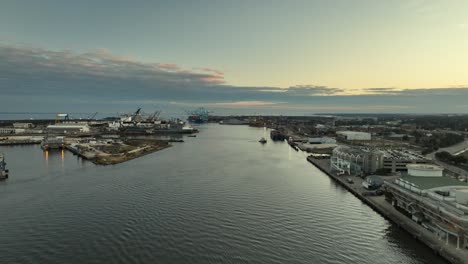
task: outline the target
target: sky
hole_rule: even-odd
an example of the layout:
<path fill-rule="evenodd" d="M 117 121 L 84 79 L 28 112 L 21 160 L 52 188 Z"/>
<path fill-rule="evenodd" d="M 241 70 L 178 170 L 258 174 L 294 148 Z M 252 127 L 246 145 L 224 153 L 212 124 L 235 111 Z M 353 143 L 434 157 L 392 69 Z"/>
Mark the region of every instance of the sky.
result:
<path fill-rule="evenodd" d="M 348 112 L 423 113 L 466 113 L 468 109 L 468 18 L 468 0 L 429 1 L 425 0 L 386 1 L 364 0 L 283 1 L 277 0 L 201 1 L 65 1 L 43 0 L 39 1 L 3 0 L 0 4 L 0 112 L 122 112 L 139 107 L 147 109 L 162 108 L 171 113 L 202 106 L 220 113 L 301 114 Z"/>

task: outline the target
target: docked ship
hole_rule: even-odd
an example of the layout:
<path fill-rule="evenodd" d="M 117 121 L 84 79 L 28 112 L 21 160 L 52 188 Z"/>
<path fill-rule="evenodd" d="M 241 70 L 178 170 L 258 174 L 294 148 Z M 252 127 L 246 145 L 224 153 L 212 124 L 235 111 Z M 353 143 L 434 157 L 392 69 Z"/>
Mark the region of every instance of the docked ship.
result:
<path fill-rule="evenodd" d="M 109 130 L 113 131 L 117 131 L 124 134 L 144 135 L 161 134 L 188 134 L 197 132 L 197 130 L 187 125 L 183 121 L 179 119 L 163 120 L 159 119 L 159 115 L 160 111 L 156 111 L 154 114 L 149 117 L 145 117 L 141 114 L 141 110 L 139 107 L 136 112 L 129 114 L 122 115 L 119 120 L 114 121 L 111 123 L 109 123 Z"/>
<path fill-rule="evenodd" d="M 62 137 L 52 137 L 52 138 L 47 136 L 47 137 L 44 138 L 41 143 L 41 148 L 45 151 L 51 150 L 54 149 L 63 149 L 64 147 L 64 138 Z"/>
<path fill-rule="evenodd" d="M 6 163 L 4 157 L 4 156 L 1 152 L 0 154 L 0 180 L 3 180 L 8 178 L 8 175 L 9 171 L 10 170 L 6 169 Z"/>
<path fill-rule="evenodd" d="M 199 108 L 193 111 L 189 111 L 187 112 L 188 116 L 188 119 L 187 119 L 189 123 L 194 123 L 199 124 L 208 122 L 209 113 L 210 112 L 203 108 Z"/>
<path fill-rule="evenodd" d="M 277 130 L 271 130 L 270 133 L 270 138 L 274 141 L 284 141 L 286 138 L 286 136 L 281 132 Z"/>

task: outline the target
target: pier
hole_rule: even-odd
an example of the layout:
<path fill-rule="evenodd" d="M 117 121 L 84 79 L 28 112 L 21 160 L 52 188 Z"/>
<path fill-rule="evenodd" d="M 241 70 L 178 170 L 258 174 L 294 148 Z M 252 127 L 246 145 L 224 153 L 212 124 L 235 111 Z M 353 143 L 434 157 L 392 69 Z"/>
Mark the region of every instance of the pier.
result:
<path fill-rule="evenodd" d="M 385 200 L 385 196 L 366 196 L 363 191 L 364 190 L 361 186 L 363 179 L 357 177 L 353 177 L 354 183 L 349 184 L 345 179 L 352 176 L 339 176 L 332 172 L 329 159 L 317 159 L 310 156 L 306 159 L 320 170 L 326 174 L 336 182 L 345 188 L 370 207 L 375 211 L 401 228 L 406 231 L 418 240 L 430 248 L 435 252 L 450 262 L 456 264 L 464 264 L 468 263 L 468 251 L 465 249 L 458 249 L 444 240 L 440 240 L 433 234 L 400 212 L 388 202 Z"/>
<path fill-rule="evenodd" d="M 74 143 L 65 145 L 65 149 L 82 158 L 93 162 L 98 165 L 112 165 L 124 162 L 161 150 L 171 146 L 168 141 L 142 140 L 130 140 L 125 142 L 110 144 L 102 144 L 98 143 L 94 144 L 86 143 Z"/>

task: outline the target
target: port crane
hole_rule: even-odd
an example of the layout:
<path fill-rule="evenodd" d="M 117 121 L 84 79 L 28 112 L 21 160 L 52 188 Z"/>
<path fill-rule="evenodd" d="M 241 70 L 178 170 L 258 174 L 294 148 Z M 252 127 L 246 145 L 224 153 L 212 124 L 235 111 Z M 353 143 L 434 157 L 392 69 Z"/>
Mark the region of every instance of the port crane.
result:
<path fill-rule="evenodd" d="M 148 121 L 154 122 L 155 121 L 158 119 L 161 112 L 162 111 L 159 110 L 155 111 L 152 115 L 148 117 Z"/>
<path fill-rule="evenodd" d="M 191 111 L 186 111 L 186 112 L 189 117 L 190 118 L 188 118 L 190 122 L 201 123 L 207 122 L 208 120 L 209 114 L 210 112 L 204 108 L 202 107 L 199 108 Z"/>
<path fill-rule="evenodd" d="M 98 112 L 95 112 L 95 113 L 91 115 L 86 119 L 91 120 L 93 119 L 97 116 Z"/>

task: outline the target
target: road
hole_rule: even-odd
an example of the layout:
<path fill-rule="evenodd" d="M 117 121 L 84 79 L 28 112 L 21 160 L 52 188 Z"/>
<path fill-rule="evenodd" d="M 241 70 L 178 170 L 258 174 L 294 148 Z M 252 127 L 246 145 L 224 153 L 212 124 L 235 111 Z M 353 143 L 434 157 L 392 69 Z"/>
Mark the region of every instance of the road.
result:
<path fill-rule="evenodd" d="M 468 149 L 468 139 L 466 139 L 466 140 L 457 144 L 447 147 L 438 149 L 438 150 L 433 152 L 426 155 L 426 158 L 433 160 L 434 160 L 435 154 L 435 153 L 439 152 L 446 151 L 453 155 L 461 151 L 466 150 Z"/>
<path fill-rule="evenodd" d="M 435 153 L 439 152 L 446 151 L 453 155 L 464 150 L 468 150 L 468 140 L 459 143 L 451 146 L 449 147 L 441 148 L 438 150 L 434 152 L 427 154 L 426 157 L 427 158 L 431 160 L 438 165 L 441 166 L 450 171 L 461 176 L 464 176 L 468 181 L 468 171 L 464 170 L 460 168 L 440 161 L 436 159 L 435 158 Z"/>

